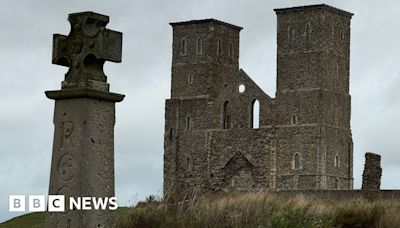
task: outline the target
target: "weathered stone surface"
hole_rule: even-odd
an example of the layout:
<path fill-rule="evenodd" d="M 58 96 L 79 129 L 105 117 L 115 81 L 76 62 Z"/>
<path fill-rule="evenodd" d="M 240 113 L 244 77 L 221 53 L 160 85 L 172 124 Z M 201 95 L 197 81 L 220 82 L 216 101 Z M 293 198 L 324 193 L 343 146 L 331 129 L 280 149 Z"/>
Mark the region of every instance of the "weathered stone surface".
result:
<path fill-rule="evenodd" d="M 276 10 L 278 18 L 277 33 L 277 87 L 276 98 L 272 98 L 261 90 L 258 86 L 239 66 L 239 37 L 240 27 L 212 19 L 172 23 L 173 31 L 173 44 L 171 98 L 166 100 L 165 115 L 164 160 L 164 194 L 182 198 L 192 190 L 200 191 L 205 193 L 238 190 L 249 191 L 271 189 L 353 189 L 353 150 L 350 120 L 349 69 L 350 45 L 350 21 L 352 14 L 326 5 L 309 6 Z M 257 99 L 260 103 L 259 128 L 253 130 L 253 105 Z M 295 167 L 295 156 L 300 158 L 299 167 Z M 199 52 L 199 38 L 202 42 L 204 48 Z M 239 91 L 240 84 L 245 86 L 244 92 Z"/>
<path fill-rule="evenodd" d="M 381 163 L 381 157 L 380 155 L 369 152 L 365 154 L 365 165 L 363 173 L 363 177 L 362 188 L 364 190 L 380 190 L 382 172 Z"/>
<path fill-rule="evenodd" d="M 58 34 L 54 34 L 53 39 L 53 54 L 52 63 L 69 67 L 69 70 L 65 76 L 65 80 L 63 83 L 63 88 L 80 87 L 97 87 L 98 90 L 106 90 L 105 84 L 95 82 L 106 82 L 106 77 L 103 72 L 103 65 L 105 61 L 121 62 L 122 37 L 122 33 L 110 30 L 105 27 L 109 21 L 109 17 L 104 15 L 99 14 L 92 12 L 83 12 L 69 15 L 68 19 L 71 25 L 71 30 L 68 36 Z"/>
<path fill-rule="evenodd" d="M 109 86 L 106 82 L 106 78 L 102 70 L 103 63 L 107 60 L 119 62 L 121 57 L 121 33 L 112 31 L 105 28 L 109 17 L 91 12 L 69 14 L 72 29 L 69 36 L 55 35 L 53 49 L 53 63 L 70 67 L 61 90 L 45 92 L 47 97 L 55 100 L 54 124 L 55 128 L 49 191 L 49 195 L 63 195 L 67 198 L 72 197 L 115 197 L 114 182 L 114 142 L 115 102 L 123 101 L 124 95 L 109 92 Z M 45 227 L 51 228 L 56 227 L 114 227 L 114 212 L 107 210 L 68 210 L 69 206 L 68 201 L 65 213 L 49 212 L 46 218 Z"/>

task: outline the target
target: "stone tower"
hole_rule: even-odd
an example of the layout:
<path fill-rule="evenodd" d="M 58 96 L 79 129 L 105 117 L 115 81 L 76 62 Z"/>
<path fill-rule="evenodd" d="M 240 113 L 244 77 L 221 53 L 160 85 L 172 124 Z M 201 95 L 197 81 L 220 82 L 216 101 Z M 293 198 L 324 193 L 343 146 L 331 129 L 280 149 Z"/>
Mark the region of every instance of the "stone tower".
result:
<path fill-rule="evenodd" d="M 55 128 L 49 191 L 49 195 L 64 195 L 66 199 L 66 211 L 62 213 L 56 212 L 49 212 L 46 218 L 45 227 L 114 227 L 114 213 L 109 210 L 69 210 L 69 197 L 111 197 L 115 196 L 114 183 L 114 141 L 115 103 L 123 100 L 124 95 L 109 92 L 109 85 L 103 72 L 103 65 L 105 61 L 121 62 L 122 33 L 110 30 L 105 28 L 109 20 L 108 16 L 90 12 L 83 12 L 69 15 L 68 19 L 71 25 L 71 33 L 67 36 L 55 34 L 53 38 L 53 64 L 70 67 L 62 84 L 62 89 L 55 91 L 46 91 L 46 97 L 55 100 L 54 124 Z"/>
<path fill-rule="evenodd" d="M 275 99 L 268 95 L 239 67 L 239 37 L 240 27 L 213 19 L 198 20 L 173 23 L 173 50 L 171 96 L 166 102 L 164 146 L 164 194 L 183 198 L 194 191 L 203 193 L 237 191 L 309 189 L 352 189 L 352 140 L 350 124 L 349 65 L 350 41 L 350 25 L 351 13 L 326 5 L 307 6 L 281 9 L 276 9 L 277 18 L 277 90 Z"/>
<path fill-rule="evenodd" d="M 238 70 L 239 46 L 239 32 L 243 28 L 212 19 L 203 20 L 175 23 L 170 23 L 173 28 L 173 46 L 171 96 L 173 98 L 206 97 L 217 97 L 223 87 L 223 80 L 226 75 L 221 75 L 221 73 L 227 74 L 237 72 Z M 193 86 L 187 86 L 187 81 L 191 85 L 196 84 Z"/>
<path fill-rule="evenodd" d="M 284 160 L 293 156 L 294 151 L 298 152 L 301 160 L 308 164 L 294 174 L 295 188 L 303 188 L 315 181 L 315 187 L 319 189 L 345 189 L 352 188 L 352 140 L 350 126 L 350 120 L 349 69 L 350 47 L 350 21 L 352 14 L 336 8 L 325 5 L 308 6 L 280 9 L 276 9 L 277 19 L 277 73 L 276 112 L 275 125 L 281 126 L 280 145 L 286 148 L 280 152 Z M 279 182 L 283 185 L 287 179 L 287 175 L 281 175 Z"/>

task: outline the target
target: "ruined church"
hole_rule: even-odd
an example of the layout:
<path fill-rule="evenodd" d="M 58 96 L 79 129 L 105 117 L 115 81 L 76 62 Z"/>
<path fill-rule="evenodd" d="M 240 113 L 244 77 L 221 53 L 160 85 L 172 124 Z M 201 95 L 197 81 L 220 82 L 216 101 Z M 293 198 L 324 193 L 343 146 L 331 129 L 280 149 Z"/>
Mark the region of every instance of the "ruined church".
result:
<path fill-rule="evenodd" d="M 350 124 L 351 110 L 351 98 L 349 92 L 350 21 L 353 14 L 327 5 L 323 4 L 279 9 L 275 9 L 277 17 L 277 85 L 275 97 L 266 94 L 239 65 L 239 35 L 241 27 L 213 19 L 198 20 L 170 23 L 173 29 L 171 88 L 171 98 L 166 100 L 165 113 L 164 156 L 164 194 L 172 194 L 182 196 L 188 191 L 197 191 L 203 193 L 239 191 L 278 190 L 342 189 L 353 189 L 353 144 Z"/>

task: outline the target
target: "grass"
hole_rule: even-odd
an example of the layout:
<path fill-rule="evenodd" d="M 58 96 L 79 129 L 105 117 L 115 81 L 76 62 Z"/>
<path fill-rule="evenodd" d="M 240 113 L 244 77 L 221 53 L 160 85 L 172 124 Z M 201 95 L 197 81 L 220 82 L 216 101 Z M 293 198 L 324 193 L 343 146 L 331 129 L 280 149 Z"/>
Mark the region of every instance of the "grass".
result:
<path fill-rule="evenodd" d="M 339 200 L 328 198 L 309 197 L 301 195 L 287 197 L 270 193 L 247 193 L 245 194 L 233 194 L 222 196 L 198 197 L 173 205 L 168 204 L 155 197 L 150 197 L 133 208 L 119 208 L 117 212 L 117 227 L 123 228 L 134 227 L 146 228 L 167 227 L 200 227 L 220 227 L 224 228 L 249 227 L 265 228 L 269 227 L 282 228 L 333 227 L 400 227 L 400 201 L 370 200 L 359 198 L 347 200 Z M 15 218 L 0 225 L 0 227 L 43 227 L 44 213 L 34 213 Z"/>
<path fill-rule="evenodd" d="M 27 214 L 17 217 L 16 217 L 1 224 L 0 223 L 0 228 L 42 228 L 44 227 L 45 213 L 43 212 L 36 212 L 34 213 Z"/>

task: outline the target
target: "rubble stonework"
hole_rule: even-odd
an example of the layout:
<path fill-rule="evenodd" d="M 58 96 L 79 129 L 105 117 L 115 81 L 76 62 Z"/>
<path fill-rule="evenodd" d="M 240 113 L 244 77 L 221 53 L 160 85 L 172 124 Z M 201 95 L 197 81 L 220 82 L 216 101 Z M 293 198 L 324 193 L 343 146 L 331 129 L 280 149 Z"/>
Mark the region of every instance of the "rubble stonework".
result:
<path fill-rule="evenodd" d="M 68 19 L 71 25 L 71 33 L 67 36 L 55 34 L 53 38 L 53 63 L 59 65 L 70 67 L 62 84 L 62 89 L 55 91 L 46 91 L 46 97 L 55 100 L 54 123 L 55 127 L 49 190 L 49 195 L 64 195 L 66 200 L 66 212 L 49 212 L 46 218 L 45 227 L 51 228 L 56 227 L 114 227 L 114 212 L 109 210 L 95 210 L 91 204 L 92 210 L 69 210 L 69 197 L 91 197 L 102 198 L 115 196 L 114 182 L 114 141 L 115 103 L 123 100 L 124 95 L 109 92 L 109 85 L 103 72 L 103 65 L 105 61 L 121 62 L 122 33 L 110 30 L 105 28 L 109 20 L 108 16 L 90 12 L 83 12 L 69 15 Z"/>
<path fill-rule="evenodd" d="M 364 190 L 380 190 L 382 172 L 381 163 L 381 156 L 377 154 L 371 153 L 370 154 L 369 152 L 365 154 L 365 165 L 363 173 L 363 177 L 362 188 Z"/>
<path fill-rule="evenodd" d="M 171 23 L 173 29 L 172 58 L 171 98 L 166 100 L 165 113 L 164 158 L 164 193 L 183 198 L 191 189 L 204 193 L 238 191 L 304 189 L 353 189 L 353 144 L 350 125 L 351 108 L 349 86 L 350 28 L 351 13 L 326 5 L 313 5 L 275 10 L 277 17 L 277 89 L 275 98 L 268 95 L 239 66 L 239 34 L 242 28 L 214 19 L 210 19 Z M 260 112 L 255 113 L 257 103 L 260 103 Z M 259 126 L 253 122 L 258 119 L 254 115 L 259 115 Z"/>

